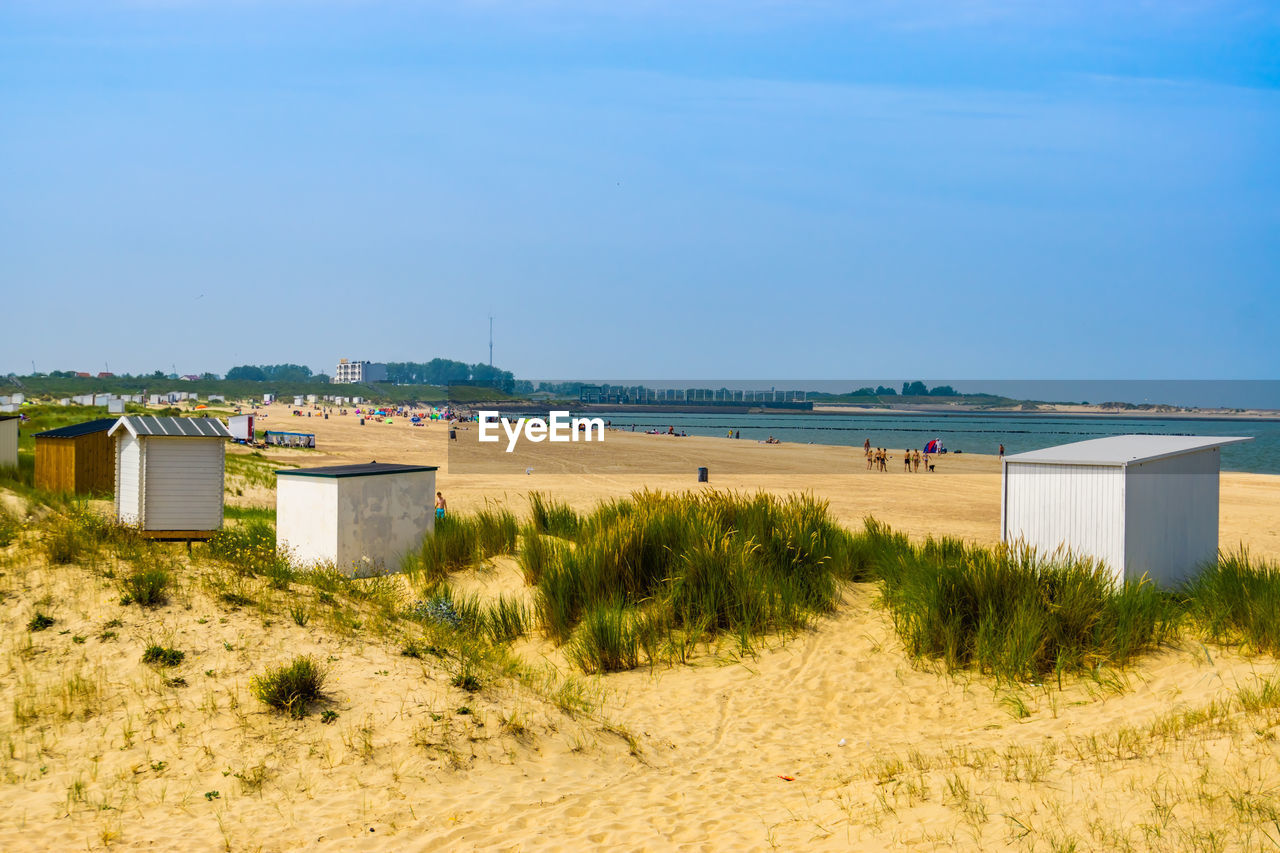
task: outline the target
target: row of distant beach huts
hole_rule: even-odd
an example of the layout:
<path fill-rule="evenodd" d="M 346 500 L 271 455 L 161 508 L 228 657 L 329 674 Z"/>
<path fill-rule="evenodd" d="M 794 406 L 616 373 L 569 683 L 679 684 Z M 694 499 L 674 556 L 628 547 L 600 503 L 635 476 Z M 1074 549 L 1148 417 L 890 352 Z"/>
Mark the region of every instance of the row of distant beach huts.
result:
<path fill-rule="evenodd" d="M 1120 578 L 1149 577 L 1166 585 L 1180 582 L 1218 554 L 1220 448 L 1249 438 L 1151 435 L 1123 435 L 1090 440 L 1003 457 L 1000 529 L 1002 542 L 1026 544 L 1045 554 L 1063 551 L 1101 561 Z M 44 464 L 69 478 L 53 487 L 75 491 L 114 490 L 117 519 L 157 538 L 202 538 L 222 526 L 226 442 L 234 436 L 217 418 L 128 416 L 65 427 L 37 435 L 37 475 Z M 301 562 L 330 561 L 341 567 L 381 566 L 390 568 L 434 526 L 435 467 L 373 463 L 277 471 L 277 539 Z M 12 444 L 11 464 L 16 464 L 16 417 L 0 421 L 0 465 L 5 464 L 5 442 Z"/>
<path fill-rule="evenodd" d="M 120 523 L 134 526 L 147 538 L 177 540 L 204 539 L 223 526 L 226 443 L 234 437 L 227 424 L 210 417 L 186 418 L 131 415 L 90 421 L 36 434 L 36 486 L 44 489 L 88 494 L 113 492 L 116 518 Z M 398 567 L 400 557 L 434 529 L 435 466 L 371 463 L 311 468 L 284 469 L 277 472 L 277 543 L 301 563 L 329 562 L 350 571 Z M 17 416 L 0 418 L 0 465 L 17 465 Z"/>

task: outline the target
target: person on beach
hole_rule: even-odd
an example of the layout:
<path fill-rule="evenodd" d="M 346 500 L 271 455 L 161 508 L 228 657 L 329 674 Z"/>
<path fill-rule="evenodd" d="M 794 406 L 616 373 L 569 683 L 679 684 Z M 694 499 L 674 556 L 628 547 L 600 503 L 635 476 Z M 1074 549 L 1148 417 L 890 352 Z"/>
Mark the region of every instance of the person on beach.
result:
<path fill-rule="evenodd" d="M 921 455 L 918 449 L 913 452 L 913 463 L 914 471 L 918 472 L 920 467 L 921 461 Z"/>
<path fill-rule="evenodd" d="M 447 502 L 440 491 L 436 491 L 435 508 L 435 515 L 436 519 L 442 519 L 445 515 L 447 506 Z"/>
<path fill-rule="evenodd" d="M 904 450 L 904 461 L 905 471 L 910 474 L 912 470 L 911 461 L 911 453 L 909 449 Z"/>
<path fill-rule="evenodd" d="M 873 464 L 873 456 L 872 452 L 869 447 L 866 447 L 864 451 L 865 456 L 866 460 L 866 466 L 867 470 L 872 470 Z"/>
<path fill-rule="evenodd" d="M 870 456 L 871 451 L 871 447 L 869 437 L 864 442 L 864 452 Z"/>
<path fill-rule="evenodd" d="M 1005 448 L 1002 442 L 999 446 L 999 455 L 1002 459 L 1005 454 Z"/>

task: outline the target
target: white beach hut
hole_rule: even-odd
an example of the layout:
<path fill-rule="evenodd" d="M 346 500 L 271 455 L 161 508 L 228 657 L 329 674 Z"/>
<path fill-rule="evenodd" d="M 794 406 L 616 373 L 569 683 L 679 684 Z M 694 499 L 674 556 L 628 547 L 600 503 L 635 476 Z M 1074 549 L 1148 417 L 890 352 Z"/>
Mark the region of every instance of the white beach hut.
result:
<path fill-rule="evenodd" d="M 237 441 L 250 442 L 254 441 L 255 415 L 251 414 L 231 415 L 228 421 L 228 427 L 231 437 Z"/>
<path fill-rule="evenodd" d="M 18 444 L 20 416 L 0 415 L 0 468 L 17 467 L 18 463 Z"/>
<path fill-rule="evenodd" d="M 222 526 L 226 438 L 231 438 L 227 428 L 218 419 L 139 416 L 124 416 L 107 433 L 115 439 L 116 479 L 115 500 L 117 519 L 122 523 L 136 525 L 146 534 L 158 538 L 202 538 Z"/>
<path fill-rule="evenodd" d="M 350 573 L 398 569 L 403 555 L 421 544 L 423 537 L 434 530 L 435 466 L 372 463 L 277 471 L 277 547 L 287 550 L 298 564 L 330 562 L 340 570 Z"/>
<path fill-rule="evenodd" d="M 1061 550 L 1102 561 L 1119 580 L 1135 580 L 1145 575 L 1167 587 L 1189 578 L 1202 563 L 1215 559 L 1218 548 L 1220 447 L 1250 438 L 1152 435 L 1123 435 L 1072 443 L 1004 457 L 1002 467 L 1001 538 L 1006 543 L 1023 542 L 1046 554 Z"/>

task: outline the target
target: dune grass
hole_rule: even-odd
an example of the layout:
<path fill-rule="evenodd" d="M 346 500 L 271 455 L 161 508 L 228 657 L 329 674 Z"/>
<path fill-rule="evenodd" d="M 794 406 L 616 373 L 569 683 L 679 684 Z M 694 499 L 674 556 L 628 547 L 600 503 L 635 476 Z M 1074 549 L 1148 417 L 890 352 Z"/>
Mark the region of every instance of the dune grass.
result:
<path fill-rule="evenodd" d="M 478 565 L 483 561 L 501 555 L 516 555 L 520 524 L 510 510 L 487 507 L 478 513 L 467 515 L 450 513 L 436 520 L 433 533 L 426 536 L 417 552 L 406 556 L 402 568 L 427 586 L 443 581 L 450 573 Z"/>
<path fill-rule="evenodd" d="M 161 606 L 167 602 L 173 579 L 172 573 L 159 554 L 152 553 L 137 562 L 126 571 L 120 579 L 121 599 L 124 604 L 134 603 L 146 609 Z"/>
<path fill-rule="evenodd" d="M 682 657 L 690 636 L 736 635 L 744 645 L 766 632 L 799 629 L 815 614 L 830 611 L 839 599 L 839 582 L 860 576 L 865 562 L 857 558 L 852 537 L 832 522 L 825 504 L 808 496 L 739 495 L 726 493 L 672 494 L 647 491 L 602 504 L 591 514 L 566 522 L 566 513 L 535 494 L 530 497 L 535 517 L 526 532 L 520 560 L 525 577 L 536 585 L 536 611 L 545 634 L 559 643 L 571 643 L 571 655 L 585 671 L 608 671 L 636 666 L 640 647 L 651 663 L 662 657 Z M 547 543 L 538 532 L 571 539 L 571 543 Z"/>
<path fill-rule="evenodd" d="M 22 529 L 22 521 L 6 507 L 0 503 L 0 548 L 5 547 L 18 539 Z"/>
<path fill-rule="evenodd" d="M 1247 550 L 1221 554 L 1217 562 L 1207 567 L 1185 587 L 1185 604 L 1188 614 L 1200 630 L 1212 641 L 1225 644 L 1242 645 L 1257 653 L 1280 654 L 1280 566 L 1273 562 L 1250 560 Z"/>
<path fill-rule="evenodd" d="M 254 677 L 251 681 L 251 690 L 254 696 L 272 708 L 298 718 L 305 716 L 310 705 L 323 698 L 323 689 L 327 676 L 326 668 L 311 655 L 297 656 L 288 664 L 268 669 L 264 674 Z"/>
<path fill-rule="evenodd" d="M 869 546 L 885 603 L 908 653 L 915 658 L 937 660 L 949 670 L 972 668 L 1008 681 L 1026 681 L 1106 666 L 1120 666 L 1175 636 L 1180 617 L 1177 599 L 1145 580 L 1118 584 L 1100 565 L 1084 560 L 1047 560 L 1028 549 L 970 546 L 953 539 L 929 540 L 918 546 L 870 521 L 862 536 Z"/>
<path fill-rule="evenodd" d="M 579 515 L 565 503 L 555 501 L 539 492 L 531 492 L 529 496 L 531 521 L 533 527 L 537 533 L 572 539 L 576 537 L 580 523 Z"/>

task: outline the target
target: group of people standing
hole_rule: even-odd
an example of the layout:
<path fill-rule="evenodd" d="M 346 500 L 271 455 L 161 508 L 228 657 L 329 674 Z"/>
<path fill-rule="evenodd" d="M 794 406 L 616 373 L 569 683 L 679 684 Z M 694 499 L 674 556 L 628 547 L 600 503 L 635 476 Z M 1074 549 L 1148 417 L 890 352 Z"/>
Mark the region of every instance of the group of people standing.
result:
<path fill-rule="evenodd" d="M 888 472 L 889 451 L 885 448 L 872 448 L 868 438 L 864 443 L 864 453 L 867 465 L 867 470 L 877 470 L 883 472 Z M 922 454 L 920 450 L 905 449 L 903 458 L 904 470 L 908 473 L 914 473 L 919 471 L 923 462 L 926 471 L 934 471 L 934 466 L 929 461 L 929 453 Z"/>

